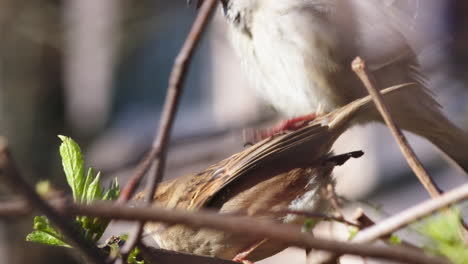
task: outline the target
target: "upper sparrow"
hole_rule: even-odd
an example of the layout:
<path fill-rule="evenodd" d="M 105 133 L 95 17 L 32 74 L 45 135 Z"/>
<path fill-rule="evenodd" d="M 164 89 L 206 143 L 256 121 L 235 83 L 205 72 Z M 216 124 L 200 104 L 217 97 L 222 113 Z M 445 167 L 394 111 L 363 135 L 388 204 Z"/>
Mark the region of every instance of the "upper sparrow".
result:
<path fill-rule="evenodd" d="M 302 224 L 305 217 L 289 214 L 286 210 L 304 210 L 325 213 L 329 206 L 328 200 L 320 190 L 329 185 L 335 186 L 331 174 L 334 166 L 343 164 L 348 158 L 362 155 L 361 151 L 335 156 L 329 153 L 333 143 L 347 128 L 354 118 L 373 110 L 374 107 L 369 96 L 353 102 L 328 114 L 319 117 L 311 123 L 295 131 L 268 138 L 196 174 L 192 174 L 162 182 L 159 186 L 154 198 L 154 204 L 171 208 L 194 210 L 205 208 L 225 213 L 243 214 L 291 224 Z M 208 229 L 195 229 L 180 225 L 169 226 L 159 223 L 148 223 L 144 228 L 157 242 L 161 248 L 241 261 L 247 258 L 256 261 L 270 256 L 286 248 L 287 245 L 270 240 L 257 241 L 247 236 L 241 236 Z M 393 96 L 402 92 L 396 87 L 385 89 L 386 96 Z M 140 193 L 136 199 L 141 199 L 145 193 Z"/>
<path fill-rule="evenodd" d="M 414 89 L 407 89 L 396 96 L 386 98 L 386 102 L 395 120 L 402 128 L 426 138 L 442 150 L 461 166 L 464 170 L 468 172 L 468 135 L 448 120 L 441 112 L 440 105 L 433 99 L 419 70 L 417 58 L 401 31 L 402 27 L 410 28 L 411 21 L 405 19 L 388 1 L 355 0 L 220 0 L 228 23 L 232 42 L 250 79 L 254 83 L 258 93 L 279 111 L 291 118 L 312 113 L 329 112 L 367 94 L 366 90 L 349 66 L 356 56 L 361 56 L 368 64 L 381 88 L 401 83 L 414 82 L 418 84 Z M 356 119 L 355 123 L 366 123 L 370 121 L 383 121 L 378 113 L 370 111 Z"/>

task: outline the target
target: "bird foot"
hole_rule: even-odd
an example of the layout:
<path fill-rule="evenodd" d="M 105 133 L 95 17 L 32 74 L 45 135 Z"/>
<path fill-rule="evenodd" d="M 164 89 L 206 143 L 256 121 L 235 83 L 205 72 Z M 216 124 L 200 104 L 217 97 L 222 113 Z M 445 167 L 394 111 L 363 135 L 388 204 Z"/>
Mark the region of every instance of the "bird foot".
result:
<path fill-rule="evenodd" d="M 260 141 L 278 134 L 281 134 L 287 131 L 294 131 L 299 129 L 305 126 L 310 122 L 317 118 L 317 114 L 315 113 L 302 116 L 283 121 L 277 125 L 270 129 L 252 129 L 244 130 L 244 139 L 245 145 L 249 145 L 254 144 Z"/>

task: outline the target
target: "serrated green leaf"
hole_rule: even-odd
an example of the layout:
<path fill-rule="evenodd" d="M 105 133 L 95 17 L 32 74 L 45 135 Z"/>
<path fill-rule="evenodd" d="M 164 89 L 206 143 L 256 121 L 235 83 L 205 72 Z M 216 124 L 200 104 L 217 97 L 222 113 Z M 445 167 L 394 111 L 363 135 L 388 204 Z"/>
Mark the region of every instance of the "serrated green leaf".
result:
<path fill-rule="evenodd" d="M 40 243 L 48 245 L 54 246 L 71 247 L 63 241 L 52 235 L 42 231 L 34 231 L 27 235 L 26 240 L 26 241 L 31 242 Z"/>
<path fill-rule="evenodd" d="M 100 185 L 100 181 L 101 175 L 99 171 L 98 173 L 86 190 L 86 199 L 83 201 L 86 202 L 88 204 L 95 200 L 97 200 L 101 199 L 102 190 Z"/>
<path fill-rule="evenodd" d="M 84 186 L 85 180 L 83 176 L 84 169 L 84 165 L 82 156 L 81 151 L 77 143 L 70 138 L 65 136 L 59 135 L 58 137 L 62 140 L 62 144 L 60 146 L 60 153 L 62 160 L 62 164 L 66 175 L 67 181 L 69 185 L 72 189 L 73 197 L 76 202 L 81 202 L 81 198 L 84 192 Z"/>
<path fill-rule="evenodd" d="M 117 199 L 120 193 L 120 189 L 116 179 L 111 182 L 107 190 L 101 187 L 100 181 L 101 177 L 100 171 L 95 177 L 93 168 L 89 168 L 85 177 L 84 172 L 84 164 L 80 148 L 71 138 L 59 135 L 62 142 L 60 146 L 60 154 L 62 158 L 62 163 L 68 183 L 72 190 L 74 201 L 78 203 L 84 203 L 89 204 L 96 200 L 113 200 Z M 34 227 L 35 231 L 30 234 L 26 239 L 55 245 L 66 244 L 63 240 L 63 238 L 50 224 L 46 217 L 36 217 L 34 221 Z M 75 222 L 81 233 L 87 240 L 97 242 L 101 237 L 110 221 L 105 219 L 101 219 L 93 217 L 81 216 L 77 216 Z"/>
<path fill-rule="evenodd" d="M 51 225 L 48 219 L 44 216 L 36 216 L 34 219 L 34 231 L 26 237 L 26 241 L 33 242 L 41 243 L 49 245 L 71 247 L 64 242 L 63 238 Z"/>
<path fill-rule="evenodd" d="M 48 219 L 44 216 L 36 216 L 34 219 L 34 229 L 36 230 L 45 232 L 50 234 L 56 237 L 60 237 L 60 235 L 51 225 Z"/>
<path fill-rule="evenodd" d="M 113 182 L 112 180 L 108 188 L 102 198 L 102 200 L 115 200 L 119 197 L 120 193 L 120 189 L 117 178 L 114 178 Z"/>
<path fill-rule="evenodd" d="M 86 192 L 86 196 L 83 200 L 83 202 L 90 203 L 95 200 L 113 200 L 117 199 L 120 192 L 119 186 L 116 179 L 111 182 L 108 190 L 103 195 L 103 188 L 101 188 L 100 183 L 101 174 L 99 172 L 94 178 L 91 183 L 87 184 Z M 81 223 L 81 225 L 85 231 L 85 237 L 91 241 L 97 242 L 101 237 L 110 221 L 106 219 L 91 217 L 83 216 L 76 219 Z M 88 175 L 87 179 L 88 182 Z"/>
<path fill-rule="evenodd" d="M 113 200 L 117 199 L 120 192 L 119 186 L 117 180 L 115 179 L 111 182 L 109 188 L 104 195 L 102 194 L 103 190 L 100 186 L 100 173 L 99 173 L 88 186 L 86 198 L 82 199 L 87 203 L 90 203 L 95 200 Z M 89 217 L 83 216 L 78 219 L 85 231 L 86 237 L 87 238 L 92 241 L 98 241 L 104 232 L 106 228 L 110 221 L 106 219 L 97 218 L 93 217 Z"/>
<path fill-rule="evenodd" d="M 92 182 L 94 178 L 94 168 L 90 167 L 87 172 L 85 179 L 85 182 L 83 188 L 85 191 L 83 193 L 82 198 L 81 196 L 82 201 L 86 201 L 86 198 L 89 187 Z"/>

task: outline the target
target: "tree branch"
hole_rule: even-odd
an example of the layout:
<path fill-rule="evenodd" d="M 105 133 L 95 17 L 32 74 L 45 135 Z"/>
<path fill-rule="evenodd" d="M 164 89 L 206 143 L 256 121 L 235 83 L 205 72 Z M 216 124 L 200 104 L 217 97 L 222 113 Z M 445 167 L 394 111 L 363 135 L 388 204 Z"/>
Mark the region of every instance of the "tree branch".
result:
<path fill-rule="evenodd" d="M 385 258 L 416 263 L 447 263 L 439 258 L 434 258 L 406 249 L 396 248 L 397 252 L 390 253 L 381 247 L 377 247 L 367 244 L 363 246 L 358 243 L 356 248 L 348 243 L 314 238 L 305 233 L 301 233 L 298 229 L 291 226 L 262 221 L 246 217 L 221 215 L 211 212 L 202 211 L 198 212 L 189 212 L 177 210 L 170 210 L 158 207 L 146 208 L 128 208 L 124 206 L 108 203 L 101 203 L 87 206 L 72 204 L 68 204 L 55 199 L 51 204 L 55 209 L 64 214 L 86 215 L 111 219 L 164 222 L 176 224 L 184 224 L 196 228 L 211 228 L 238 234 L 244 234 L 255 237 L 262 238 L 267 237 L 293 245 L 331 251 L 341 254 L 354 254 L 364 256 Z M 445 193 L 440 197 L 421 203 L 358 233 L 353 241 L 369 242 L 394 232 L 408 224 L 413 222 L 436 211 L 447 207 L 468 198 L 468 183 Z M 18 212 L 23 212 L 24 208 L 16 208 L 11 205 L 22 206 L 28 205 L 18 202 L 11 202 L 8 210 Z M 395 253 L 404 255 L 396 256 L 390 256 Z M 421 259 L 416 261 L 413 257 Z"/>
<path fill-rule="evenodd" d="M 441 191 L 433 180 L 425 170 L 423 166 L 410 146 L 406 138 L 399 127 L 396 124 L 383 100 L 383 98 L 376 86 L 374 79 L 368 70 L 365 61 L 359 57 L 358 57 L 352 61 L 352 68 L 361 80 L 372 97 L 377 108 L 398 144 L 402 153 L 406 159 L 409 165 L 420 181 L 432 197 L 440 197 Z"/>
<path fill-rule="evenodd" d="M 370 242 L 384 236 L 392 233 L 415 221 L 436 211 L 463 200 L 468 199 L 468 184 L 465 184 L 442 195 L 440 197 L 429 200 L 414 206 L 394 216 L 388 218 L 380 222 L 373 226 L 363 230 L 357 234 L 353 241 L 360 242 Z"/>
<path fill-rule="evenodd" d="M 208 211 L 188 212 L 184 210 L 171 210 L 159 207 L 143 208 L 139 207 L 129 208 L 109 203 L 99 203 L 89 206 L 73 204 L 72 203 L 66 204 L 60 203 L 57 208 L 62 212 L 75 215 L 85 215 L 113 219 L 161 222 L 175 224 L 183 224 L 195 228 L 209 228 L 251 237 L 261 239 L 267 238 L 287 243 L 288 245 L 332 251 L 341 254 L 351 254 L 370 257 L 382 258 L 410 263 L 448 263 L 444 259 L 427 255 L 417 251 L 395 246 L 396 247 L 385 247 L 368 244 L 362 244 L 336 241 L 325 239 L 318 239 L 307 233 L 303 233 L 296 226 L 281 224 L 265 221 L 243 216 L 227 216 Z"/>
<path fill-rule="evenodd" d="M 148 168 L 150 164 L 154 159 L 154 174 L 151 174 L 146 187 L 145 202 L 147 206 L 151 204 L 158 185 L 162 178 L 165 166 L 166 156 L 170 134 L 175 118 L 182 92 L 183 85 L 186 78 L 187 72 L 195 50 L 198 45 L 202 35 L 219 0 L 207 0 L 202 5 L 184 44 L 175 61 L 169 80 L 168 88 L 159 128 L 156 133 L 155 139 L 152 145 L 152 148 L 148 156 L 144 159 L 142 164 L 130 181 L 135 186 L 124 190 L 125 196 L 122 200 L 130 198 L 136 186 Z M 139 241 L 143 230 L 144 222 L 139 222 L 133 235 L 129 235 L 129 239 L 122 250 L 124 253 L 128 253 Z"/>
<path fill-rule="evenodd" d="M 359 223 L 362 225 L 361 226 L 360 230 L 363 230 L 371 227 L 375 225 L 376 223 L 371 219 L 367 216 L 361 208 L 358 208 L 358 209 L 355 216 L 355 220 Z M 422 249 L 406 241 L 402 240 L 401 241 L 401 245 L 415 249 L 419 250 L 423 250 Z M 387 234 L 383 235 L 385 236 L 378 237 L 378 239 L 383 239 L 383 242 L 388 243 L 386 244 L 392 243 L 388 240 L 391 239 L 391 233 Z"/>

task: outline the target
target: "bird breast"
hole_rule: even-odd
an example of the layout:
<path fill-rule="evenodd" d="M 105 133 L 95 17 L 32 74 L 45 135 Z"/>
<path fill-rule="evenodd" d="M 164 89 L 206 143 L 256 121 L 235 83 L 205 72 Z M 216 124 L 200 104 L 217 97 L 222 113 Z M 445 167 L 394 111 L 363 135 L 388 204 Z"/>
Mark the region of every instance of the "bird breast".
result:
<path fill-rule="evenodd" d="M 249 23 L 240 23 L 245 29 L 238 28 L 238 24 L 230 23 L 232 43 L 241 59 L 241 64 L 260 96 L 281 112 L 291 117 L 306 114 L 320 110 L 327 112 L 335 108 L 339 102 L 333 87 L 333 79 L 340 68 L 335 57 L 337 40 L 326 14 L 321 14 L 311 6 L 292 7 L 288 8 L 259 8 L 249 14 L 249 18 L 241 16 L 238 20 L 246 19 Z M 284 2 L 282 1 L 265 1 L 269 2 Z M 243 14 L 247 12 L 239 12 Z"/>

